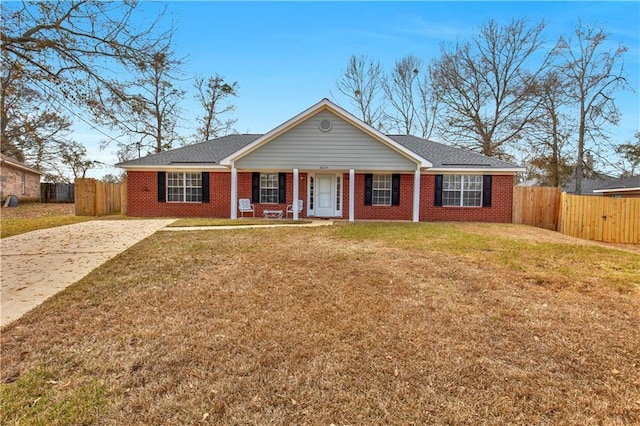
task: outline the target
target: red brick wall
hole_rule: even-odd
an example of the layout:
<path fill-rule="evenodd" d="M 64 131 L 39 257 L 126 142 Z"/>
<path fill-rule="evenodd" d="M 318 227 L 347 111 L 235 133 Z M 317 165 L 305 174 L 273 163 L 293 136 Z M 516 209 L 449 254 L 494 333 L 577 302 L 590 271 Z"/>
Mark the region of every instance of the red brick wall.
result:
<path fill-rule="evenodd" d="M 355 200 L 355 219 L 372 220 L 411 220 L 413 213 L 413 184 L 414 174 L 402 174 L 400 184 L 400 206 L 386 206 L 364 205 L 365 174 L 355 174 L 355 180 L 354 196 Z M 349 174 L 345 174 L 343 179 L 345 183 L 343 193 L 344 206 L 343 211 L 343 217 L 348 218 L 349 210 Z"/>
<path fill-rule="evenodd" d="M 210 172 L 210 203 L 176 203 L 158 202 L 157 187 L 157 172 L 150 172 L 128 171 L 127 192 L 128 199 L 127 214 L 131 216 L 158 217 L 207 217 L 230 218 L 230 200 L 231 178 L 230 173 L 218 173 Z"/>
<path fill-rule="evenodd" d="M 128 214 L 132 216 L 163 217 L 209 217 L 230 218 L 231 173 L 210 173 L 210 203 L 161 203 L 157 201 L 157 172 L 128 172 Z M 509 175 L 494 175 L 492 185 L 492 207 L 434 207 L 435 175 L 421 175 L 421 186 L 420 221 L 457 221 L 500 222 L 511 223 L 512 213 L 514 176 Z M 355 174 L 355 220 L 411 220 L 413 216 L 413 202 L 414 174 L 401 174 L 401 187 L 400 206 L 364 206 L 364 174 Z M 254 203 L 256 217 L 262 217 L 263 210 L 285 210 L 287 205 L 293 203 L 293 173 L 286 173 L 286 202 L 278 204 L 266 204 Z M 238 177 L 238 198 L 252 198 L 252 172 L 239 172 Z M 342 181 L 343 204 L 342 212 L 345 219 L 349 217 L 349 173 L 344 173 Z M 300 217 L 307 217 L 307 173 L 299 173 L 299 198 L 306 203 Z"/>
<path fill-rule="evenodd" d="M 511 223 L 512 215 L 514 176 L 510 175 L 494 175 L 492 179 L 492 207 L 434 207 L 435 189 L 435 175 L 422 175 L 420 188 L 421 192 L 420 221 L 458 221 L 481 222 L 494 222 Z"/>

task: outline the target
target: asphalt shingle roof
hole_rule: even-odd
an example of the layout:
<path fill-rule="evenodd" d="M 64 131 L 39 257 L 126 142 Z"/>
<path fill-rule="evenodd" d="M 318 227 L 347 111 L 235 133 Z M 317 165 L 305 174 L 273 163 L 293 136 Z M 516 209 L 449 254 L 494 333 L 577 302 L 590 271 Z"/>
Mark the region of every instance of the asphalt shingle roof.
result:
<path fill-rule="evenodd" d="M 519 166 L 495 158 L 489 157 L 473 152 L 457 148 L 409 135 L 389 135 L 390 138 L 432 163 L 434 168 L 479 168 L 484 167 L 489 168 L 514 168 Z"/>
<path fill-rule="evenodd" d="M 257 134 L 234 134 L 200 143 L 179 148 L 147 156 L 142 158 L 119 163 L 118 166 L 161 166 L 187 164 L 219 165 L 221 160 L 248 145 L 263 135 Z M 391 139 L 432 163 L 434 168 L 485 168 L 489 169 L 496 168 L 514 168 L 519 166 L 490 157 L 412 136 L 396 135 L 388 135 Z"/>
<path fill-rule="evenodd" d="M 263 135 L 259 134 L 234 134 L 207 141 L 151 155 L 138 159 L 127 161 L 117 164 L 117 166 L 159 166 L 187 164 L 219 165 L 220 161 L 254 141 Z"/>
<path fill-rule="evenodd" d="M 606 185 L 618 179 L 604 174 L 595 173 L 594 176 L 588 177 L 583 177 L 581 185 L 582 185 L 582 189 L 580 195 L 601 195 L 593 192 L 593 190 L 598 189 L 604 185 Z M 561 190 L 570 194 L 576 194 L 576 183 L 575 176 L 572 176 L 570 180 L 565 184 L 561 185 Z"/>
<path fill-rule="evenodd" d="M 599 187 L 595 189 L 602 190 L 617 189 L 640 188 L 640 175 L 635 175 L 637 176 L 633 176 L 621 179 L 617 179 L 604 186 Z"/>

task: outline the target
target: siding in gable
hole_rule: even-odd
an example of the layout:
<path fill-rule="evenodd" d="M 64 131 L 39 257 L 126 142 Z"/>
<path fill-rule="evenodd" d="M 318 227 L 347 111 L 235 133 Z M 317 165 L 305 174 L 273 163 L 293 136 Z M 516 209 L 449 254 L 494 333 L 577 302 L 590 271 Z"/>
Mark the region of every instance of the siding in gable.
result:
<path fill-rule="evenodd" d="M 321 111 L 287 132 L 235 162 L 235 168 L 249 170 L 272 169 L 290 169 L 295 168 L 315 170 L 319 169 L 336 170 L 344 170 L 352 168 L 363 170 L 413 171 L 417 167 L 414 162 L 331 113 L 327 111 Z M 321 132 L 317 124 L 326 119 L 330 120 L 333 126 L 330 132 Z"/>

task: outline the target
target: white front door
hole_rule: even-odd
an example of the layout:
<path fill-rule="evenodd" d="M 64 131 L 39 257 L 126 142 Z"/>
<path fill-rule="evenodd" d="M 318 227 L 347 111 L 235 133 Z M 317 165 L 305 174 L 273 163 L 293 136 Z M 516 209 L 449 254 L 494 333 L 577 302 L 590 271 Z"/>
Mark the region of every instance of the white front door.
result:
<path fill-rule="evenodd" d="M 326 217 L 330 217 L 335 216 L 336 190 L 336 179 L 335 175 L 315 175 L 315 195 L 314 199 L 316 204 L 315 209 L 315 216 Z"/>

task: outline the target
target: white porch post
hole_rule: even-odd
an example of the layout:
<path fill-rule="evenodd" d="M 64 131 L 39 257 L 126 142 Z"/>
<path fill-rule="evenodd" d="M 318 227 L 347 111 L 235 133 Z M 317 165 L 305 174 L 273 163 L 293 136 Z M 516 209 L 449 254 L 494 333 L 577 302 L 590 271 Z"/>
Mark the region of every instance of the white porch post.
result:
<path fill-rule="evenodd" d="M 353 222 L 355 218 L 355 199 L 354 201 L 355 193 L 355 170 L 350 168 L 349 175 L 349 222 Z"/>
<path fill-rule="evenodd" d="M 234 166 L 231 171 L 231 219 L 237 219 L 237 197 L 238 181 L 237 170 Z"/>
<path fill-rule="evenodd" d="M 414 177 L 414 181 L 413 204 L 413 222 L 419 222 L 419 218 L 420 196 L 420 180 L 421 174 L 419 166 L 415 172 Z"/>
<path fill-rule="evenodd" d="M 293 170 L 293 200 L 292 204 L 293 210 L 293 220 L 296 221 L 299 219 L 298 207 L 299 189 L 299 171 L 296 167 Z"/>

